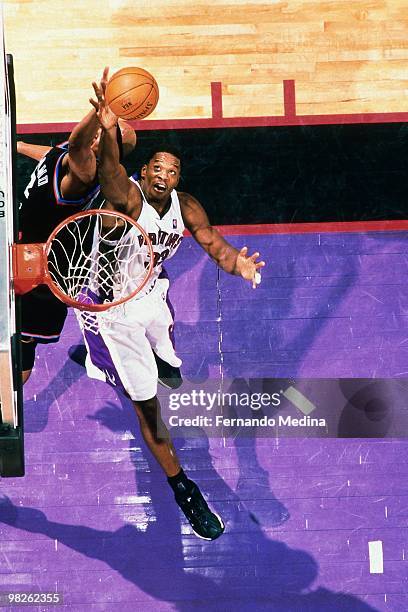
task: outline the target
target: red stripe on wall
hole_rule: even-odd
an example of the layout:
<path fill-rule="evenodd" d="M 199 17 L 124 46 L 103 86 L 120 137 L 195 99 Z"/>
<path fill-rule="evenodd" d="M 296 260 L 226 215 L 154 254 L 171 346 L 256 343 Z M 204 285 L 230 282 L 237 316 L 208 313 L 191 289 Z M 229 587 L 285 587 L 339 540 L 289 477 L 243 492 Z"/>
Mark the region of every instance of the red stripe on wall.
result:
<path fill-rule="evenodd" d="M 212 111 L 212 118 L 223 118 L 222 97 L 222 82 L 211 82 L 211 89 Z"/>
<path fill-rule="evenodd" d="M 307 223 L 277 224 L 232 225 L 216 226 L 222 235 L 258 235 L 281 234 L 333 233 L 367 232 L 382 231 L 401 231 L 408 230 L 408 220 L 386 220 L 382 221 L 371 221 L 337 222 Z M 184 235 L 191 235 L 187 230 Z"/>
<path fill-rule="evenodd" d="M 295 86 L 295 80 L 284 80 L 283 83 L 284 107 L 284 113 L 286 117 L 294 118 L 296 115 L 296 109 Z"/>
<path fill-rule="evenodd" d="M 343 124 L 407 123 L 408 121 L 408 112 L 400 113 L 374 113 L 335 115 L 307 115 L 292 117 L 284 116 L 222 118 L 167 120 L 149 120 L 129 122 L 136 131 L 163 130 L 192 129 L 235 128 L 286 126 L 336 125 Z M 40 124 L 17 124 L 17 134 L 56 133 L 71 132 L 76 123 L 42 123 Z"/>

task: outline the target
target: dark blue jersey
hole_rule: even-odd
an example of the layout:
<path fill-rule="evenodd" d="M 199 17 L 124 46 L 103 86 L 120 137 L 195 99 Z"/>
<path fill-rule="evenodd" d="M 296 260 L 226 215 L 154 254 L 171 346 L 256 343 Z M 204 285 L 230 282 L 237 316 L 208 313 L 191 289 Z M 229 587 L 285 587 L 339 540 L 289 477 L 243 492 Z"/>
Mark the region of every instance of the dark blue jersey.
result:
<path fill-rule="evenodd" d="M 39 162 L 33 172 L 24 193 L 20 206 L 20 214 L 19 225 L 23 243 L 45 242 L 55 227 L 66 218 L 75 213 L 92 207 L 94 201 L 101 189 L 96 180 L 85 195 L 77 199 L 69 200 L 62 197 L 60 189 L 61 181 L 64 175 L 63 160 L 68 152 L 68 147 L 65 143 L 51 149 Z"/>

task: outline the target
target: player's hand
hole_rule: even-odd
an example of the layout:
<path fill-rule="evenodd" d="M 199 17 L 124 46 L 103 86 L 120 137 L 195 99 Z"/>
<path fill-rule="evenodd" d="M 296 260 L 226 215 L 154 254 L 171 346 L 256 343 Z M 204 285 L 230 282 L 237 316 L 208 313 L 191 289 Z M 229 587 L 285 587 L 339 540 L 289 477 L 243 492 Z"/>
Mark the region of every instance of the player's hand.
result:
<path fill-rule="evenodd" d="M 95 81 L 92 84 L 97 100 L 90 98 L 90 102 L 94 107 L 97 113 L 97 116 L 102 128 L 107 131 L 118 124 L 118 117 L 113 113 L 108 104 L 105 97 L 108 80 L 109 67 L 105 67 L 99 86 Z"/>
<path fill-rule="evenodd" d="M 247 256 L 248 247 L 243 247 L 239 253 L 237 259 L 235 266 L 235 270 L 237 274 L 241 275 L 244 279 L 252 282 L 252 286 L 255 290 L 261 281 L 261 275 L 259 270 L 266 265 L 264 261 L 257 261 L 260 255 L 257 251 L 251 256 Z"/>

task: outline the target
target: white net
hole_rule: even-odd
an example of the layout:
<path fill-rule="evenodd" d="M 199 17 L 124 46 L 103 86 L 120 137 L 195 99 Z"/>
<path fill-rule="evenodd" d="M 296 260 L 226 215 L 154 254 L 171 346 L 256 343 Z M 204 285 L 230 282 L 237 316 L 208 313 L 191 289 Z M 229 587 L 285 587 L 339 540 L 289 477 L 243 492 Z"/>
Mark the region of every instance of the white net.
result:
<path fill-rule="evenodd" d="M 114 307 L 136 294 L 149 278 L 151 260 L 147 237 L 138 226 L 120 215 L 106 211 L 87 211 L 66 222 L 56 233 L 49 244 L 47 251 L 48 270 L 54 288 L 60 293 L 59 297 L 73 306 L 81 310 L 81 320 L 87 328 L 94 325 L 95 317 L 88 314 Z"/>

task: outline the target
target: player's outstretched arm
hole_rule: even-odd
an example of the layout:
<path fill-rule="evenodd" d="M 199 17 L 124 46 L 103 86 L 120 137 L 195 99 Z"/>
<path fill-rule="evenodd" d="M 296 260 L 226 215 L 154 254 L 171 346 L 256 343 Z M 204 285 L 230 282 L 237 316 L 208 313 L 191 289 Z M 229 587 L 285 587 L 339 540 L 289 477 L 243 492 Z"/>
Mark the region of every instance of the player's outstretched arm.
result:
<path fill-rule="evenodd" d="M 93 147 L 98 137 L 100 130 L 100 125 L 97 111 L 94 107 L 74 128 L 71 133 L 68 142 L 68 158 L 69 170 L 62 182 L 62 190 L 69 194 L 76 191 L 80 185 L 78 185 L 78 181 L 84 185 L 89 185 L 94 182 L 97 174 L 96 154 Z M 108 75 L 108 68 L 105 67 L 100 83 L 106 86 Z"/>
<path fill-rule="evenodd" d="M 77 186 L 70 184 L 78 180 L 85 185 L 89 185 L 94 182 L 97 174 L 96 157 L 95 153 L 91 148 L 97 137 L 99 126 L 99 121 L 96 113 L 93 108 L 74 128 L 71 133 L 68 142 L 68 157 L 69 171 L 64 178 L 62 185 L 63 191 L 69 192 Z"/>
<path fill-rule="evenodd" d="M 229 273 L 238 275 L 252 283 L 253 289 L 260 283 L 260 275 L 259 270 L 266 265 L 264 261 L 257 261 L 259 257 L 259 253 L 255 252 L 252 256 L 247 256 L 247 247 L 244 247 L 239 251 L 227 242 L 215 228 L 211 226 L 207 214 L 199 202 L 189 194 L 179 193 L 181 207 L 184 223 L 195 239 L 223 270 Z"/>
<path fill-rule="evenodd" d="M 28 143 L 21 141 L 17 141 L 17 152 L 33 159 L 39 161 L 50 151 L 52 147 L 44 145 L 39 145 Z"/>
<path fill-rule="evenodd" d="M 99 178 L 103 195 L 113 206 L 123 212 L 129 214 L 130 210 L 129 201 L 129 193 L 132 183 L 127 175 L 126 169 L 120 164 L 119 149 L 117 142 L 116 131 L 116 124 L 108 129 L 104 129 L 101 138 L 99 150 L 100 156 L 100 161 L 98 169 Z"/>
<path fill-rule="evenodd" d="M 93 86 L 97 100 L 90 99 L 90 103 L 94 106 L 102 132 L 99 147 L 99 159 L 98 174 L 102 192 L 107 201 L 106 208 L 116 209 L 127 214 L 136 220 L 140 214 L 141 204 L 141 199 L 137 189 L 127 175 L 126 169 L 120 162 L 120 154 L 117 139 L 117 132 L 118 118 L 111 110 L 105 99 L 108 69 L 106 67 L 99 85 L 94 81 Z"/>

